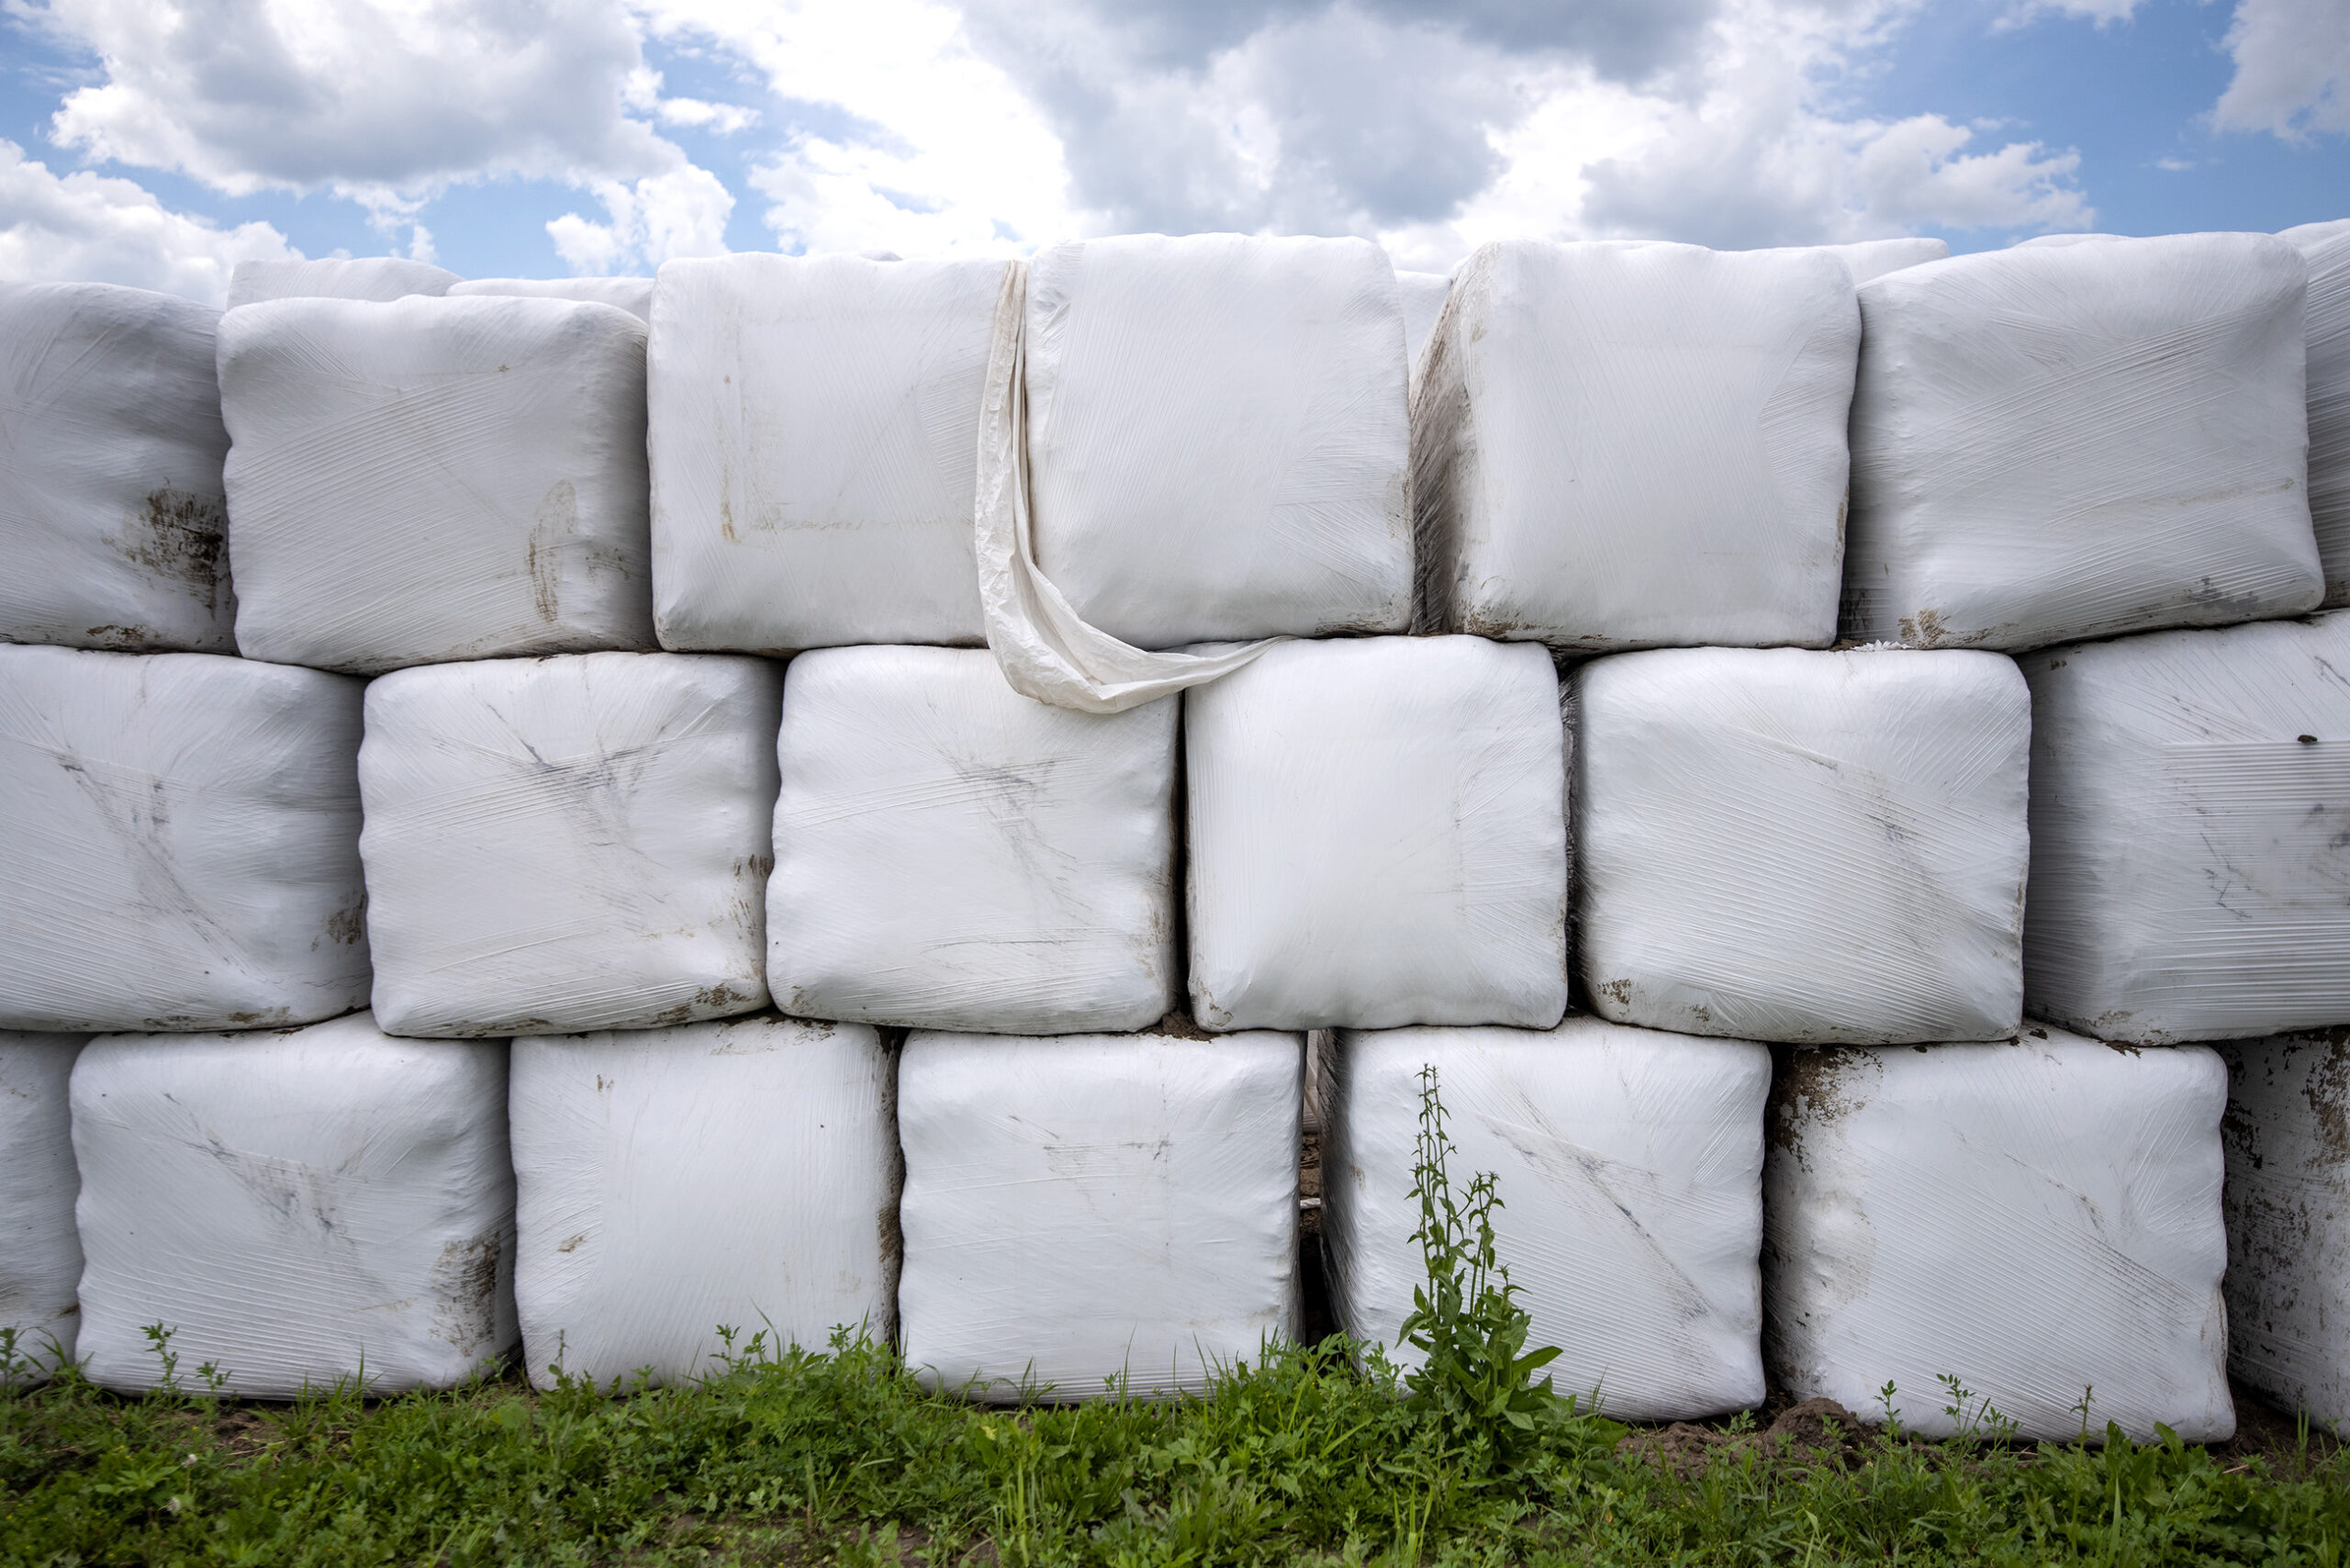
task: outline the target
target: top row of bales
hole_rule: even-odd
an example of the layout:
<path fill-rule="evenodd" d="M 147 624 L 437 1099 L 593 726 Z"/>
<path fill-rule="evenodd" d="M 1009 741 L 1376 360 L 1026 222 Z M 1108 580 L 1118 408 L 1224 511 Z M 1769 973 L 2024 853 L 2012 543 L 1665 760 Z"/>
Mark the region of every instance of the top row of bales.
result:
<path fill-rule="evenodd" d="M 1591 653 L 1674 645 L 1827 646 L 1838 639 L 2014 650 L 2154 628 L 2226 624 L 2350 602 L 2350 220 L 2288 232 L 2047 241 L 1901 267 L 1908 255 L 1524 241 L 1486 245 L 1452 278 L 1412 367 L 1406 345 L 1435 291 L 1363 241 L 1140 236 L 1050 246 L 1031 262 L 1021 328 L 1036 563 L 1086 621 L 1145 649 L 1258 636 L 1461 631 Z M 103 284 L 0 286 L 0 640 L 141 651 L 207 650 L 364 675 L 423 663 L 610 648 L 776 653 L 837 644 L 984 641 L 972 526 L 982 392 L 1007 263 L 748 254 L 669 263 L 647 280 L 462 283 L 410 263 L 309 263 L 241 273 L 229 313 Z"/>

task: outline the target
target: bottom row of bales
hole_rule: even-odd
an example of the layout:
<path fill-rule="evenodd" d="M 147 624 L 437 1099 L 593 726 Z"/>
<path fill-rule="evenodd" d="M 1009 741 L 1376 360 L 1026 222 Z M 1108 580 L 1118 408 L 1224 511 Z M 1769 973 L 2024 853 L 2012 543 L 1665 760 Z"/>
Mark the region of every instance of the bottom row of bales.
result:
<path fill-rule="evenodd" d="M 769 1016 L 645 1031 L 482 1043 L 391 1038 L 363 1013 L 303 1028 L 226 1036 L 0 1036 L 0 1325 L 13 1327 L 16 1378 L 73 1357 L 98 1384 L 135 1392 L 167 1379 L 264 1399 L 357 1381 L 377 1393 L 454 1384 L 519 1350 L 533 1381 L 675 1382 L 711 1372 L 727 1346 L 822 1345 L 837 1325 L 891 1339 L 924 1380 L 990 1400 L 1186 1391 L 1300 1327 L 1298 1162 L 1305 1036 L 1172 1033 L 1028 1038 L 880 1030 Z M 1456 1196 L 1474 1170 L 1498 1176 L 1497 1238 L 1557 1385 L 1628 1419 L 1695 1418 L 1757 1405 L 1773 1384 L 1932 1433 L 1953 1429 L 1953 1378 L 2032 1436 L 2229 1437 L 2229 1361 L 2251 1386 L 2326 1420 L 2350 1416 L 2350 1152 L 2343 1137 L 2350 1036 L 2124 1049 L 2034 1025 L 2007 1043 L 1788 1049 L 1656 1033 L 1575 1014 L 1552 1031 L 1433 1027 L 1337 1034 L 1319 1073 L 1331 1296 L 1342 1327 L 1391 1353 L 1423 1273 L 1415 1182 L 1431 1067 L 1444 1103 Z"/>

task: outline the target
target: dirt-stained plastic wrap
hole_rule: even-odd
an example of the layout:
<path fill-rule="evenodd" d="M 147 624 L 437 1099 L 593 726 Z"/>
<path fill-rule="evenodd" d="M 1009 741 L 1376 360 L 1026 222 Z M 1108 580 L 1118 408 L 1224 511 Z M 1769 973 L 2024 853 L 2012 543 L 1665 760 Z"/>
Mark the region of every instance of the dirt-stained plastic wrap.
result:
<path fill-rule="evenodd" d="M 1245 669 L 1186 693 L 1190 980 L 1194 1015 L 1207 1028 L 1393 1027 L 1418 1024 L 1555 1025 L 1566 1008 L 1566 743 L 1550 656 L 1539 646 L 1448 636 L 1279 643 Z"/>
<path fill-rule="evenodd" d="M 1332 1304 L 1348 1331 L 1409 1367 L 1420 1355 L 1399 1339 L 1416 1289 L 1426 1284 L 1414 1184 L 1424 1068 L 1434 1068 L 1452 1148 L 1445 1163 L 1456 1202 L 1480 1171 L 1498 1177 L 1494 1235 L 1532 1321 L 1529 1345 L 1561 1348 L 1547 1372 L 1557 1391 L 1626 1420 L 1692 1419 L 1760 1404 L 1765 1393 L 1759 1345 L 1763 1110 L 1772 1078 L 1770 1050 L 1758 1044 L 1662 1034 L 1573 1015 L 1549 1032 L 1481 1028 L 1345 1032 L 1324 1065 L 1324 1245 L 1333 1265 Z"/>
<path fill-rule="evenodd" d="M 506 655 L 654 647 L 646 485 L 643 322 L 610 305 L 548 299 L 279 300 L 224 316 L 218 340 L 223 410 L 232 441 L 226 470 L 238 603 L 237 644 L 246 656 L 367 674 L 422 663 Z"/>
<path fill-rule="evenodd" d="M 1032 262 L 1025 303 L 1025 376 L 1037 564 L 1084 621 L 1138 649 L 1164 649 L 1207 640 L 1405 630 L 1409 621 L 1411 568 L 1404 330 L 1396 278 L 1385 253 L 1366 240 L 1194 235 L 1104 238 L 1047 246 Z"/>
<path fill-rule="evenodd" d="M 2156 1441 L 2158 1422 L 2189 1443 L 2226 1440 L 2236 1425 L 2226 1377 L 2229 1328 L 2220 1284 L 2228 1258 L 2221 1207 L 2224 1065 L 2205 1047 L 2124 1049 L 2033 1025 L 2014 1043 L 1781 1051 L 1770 1114 L 1764 1183 L 1765 1362 L 1774 1384 L 1799 1398 L 1830 1397 L 1860 1415 L 1881 1414 L 1880 1389 L 1893 1383 L 1892 1408 L 1908 1430 L 1947 1437 L 1967 1423 L 1989 1436 L 1985 1401 L 2029 1439 L 2102 1439 L 2109 1420 L 2137 1441 Z M 1950 1377 L 1972 1394 L 1952 1419 Z"/>
<path fill-rule="evenodd" d="M 375 1394 L 452 1386 L 491 1366 L 518 1342 L 513 1298 L 514 1184 L 508 1149 L 506 1043 L 394 1040 L 362 1013 L 302 1029 L 197 1036 L 113 1036 L 91 1041 L 72 1077 L 73 1145 L 82 1181 L 75 1214 L 84 1254 L 79 1350 L 95 1383 L 127 1393 L 157 1386 L 164 1367 L 145 1329 L 162 1324 L 181 1387 L 203 1393 L 207 1362 L 229 1394 L 281 1399 L 344 1383 Z"/>
<path fill-rule="evenodd" d="M 0 641 L 127 650 L 233 653 L 234 600 L 224 547 L 226 519 L 221 467 L 227 448 L 215 370 L 216 310 L 171 296 L 102 283 L 0 284 Z"/>
<path fill-rule="evenodd" d="M 394 257 L 300 261 L 248 261 L 239 263 L 233 270 L 227 308 L 230 308 L 283 298 L 322 297 L 383 302 L 411 296 L 440 297 L 461 280 L 457 275 L 431 264 Z"/>
<path fill-rule="evenodd" d="M 655 279 L 648 277 L 597 276 L 543 280 L 509 278 L 470 279 L 450 285 L 447 297 L 492 296 L 539 297 L 607 304 L 625 310 L 643 320 L 650 321 Z"/>
<path fill-rule="evenodd" d="M 1593 651 L 1700 644 L 1826 645 L 1835 638 L 1847 465 L 1845 431 L 1861 330 L 1852 280 L 1839 260 L 1818 250 L 1718 252 L 1690 244 L 1521 241 L 1488 243 L 1463 263 L 1422 364 L 1412 433 L 1416 568 L 1416 625 Z"/>
<path fill-rule="evenodd" d="M 766 1004 L 763 904 L 778 781 L 775 744 L 784 672 L 767 660 L 718 655 L 610 653 L 429 666 L 397 672 L 370 683 L 358 771 L 367 815 L 360 847 L 366 868 L 376 1017 L 388 1033 L 432 1036 L 542 1035 L 674 1025 L 755 1011 Z"/>
<path fill-rule="evenodd" d="M 1113 1378 L 1137 1396 L 1203 1391 L 1211 1373 L 1294 1333 L 1298 1297 L 1297 1178 L 1304 1047 L 1299 1035 L 1250 1033 L 1207 1041 L 1151 1034 L 1025 1038 L 915 1032 L 903 1047 L 898 1079 L 898 1126 L 904 1159 L 903 1267 L 899 1295 L 901 1353 L 924 1382 L 1000 1403 L 1050 1386 L 1056 1401 L 1102 1396 Z"/>
<path fill-rule="evenodd" d="M 1042 704 L 1012 691 L 987 650 L 865 646 L 815 651 L 795 659 L 788 673 L 778 749 L 782 782 L 775 817 L 776 869 L 767 888 L 768 984 L 781 1009 L 803 1016 L 1007 1034 L 1054 1034 L 1143 1028 L 1180 1003 L 1183 970 L 1177 933 L 1174 805 L 1179 700 L 1168 697 L 1116 715 L 1091 715 Z"/>
<path fill-rule="evenodd" d="M 2238 1380 L 2289 1410 L 2302 1410 L 2327 1426 L 2350 1421 L 2350 1030 L 2336 1030 L 2226 1043 L 2216 1047 L 2230 1070 L 2229 1104 L 2221 1129 L 2226 1156 L 2227 1299 L 2231 1371 Z"/>
<path fill-rule="evenodd" d="M 607 1385 L 649 1368 L 655 1382 L 671 1384 L 718 1372 L 722 1326 L 736 1331 L 733 1351 L 777 1353 L 791 1344 L 822 1350 L 834 1327 L 863 1327 L 886 1344 L 896 1315 L 898 1148 L 893 1120 L 895 1063 L 873 1028 L 767 1016 L 635 1032 L 516 1041 L 509 1099 L 519 1235 L 515 1282 L 528 1375 L 549 1387 L 554 1366 Z"/>
<path fill-rule="evenodd" d="M 69 1078 L 85 1036 L 0 1031 L 0 1330 L 14 1330 L 13 1361 L 0 1368 L 0 1388 L 37 1383 L 73 1359 L 79 1324 L 76 1291 L 84 1261 L 73 1218 L 78 1182 L 70 1134 Z"/>
<path fill-rule="evenodd" d="M 41 1030 L 209 1030 L 312 1022 L 365 1005 L 369 983 L 355 758 L 360 740 L 362 684 L 346 677 L 202 654 L 139 655 L 0 645 L 0 1027 Z"/>
<path fill-rule="evenodd" d="M 2310 271 L 2305 317 L 2307 409 L 2309 424 L 2309 497 L 2317 544 L 2324 570 L 2326 607 L 2350 605 L 2350 218 L 2288 229 L 2280 237 L 2300 250 Z"/>
<path fill-rule="evenodd" d="M 1987 653 L 1663 650 L 1593 661 L 1577 670 L 1577 917 L 1582 980 L 1595 1011 L 1614 1021 L 1687 1033 L 1796 1043 L 1887 1044 L 2009 1036 L 2021 1017 L 2030 692 L 2011 659 Z"/>
<path fill-rule="evenodd" d="M 1986 252 L 1911 267 L 1873 279 L 1860 289 L 1865 332 L 1852 420 L 1852 495 L 1841 617 L 1846 636 L 1924 646 L 2012 649 L 2164 627 L 2223 624 L 2313 610 L 2324 593 L 2307 494 L 2303 307 L 2308 269 L 2291 244 L 2266 234 L 2197 234 Z"/>
<path fill-rule="evenodd" d="M 2031 778 L 2031 868 L 2025 924 L 2024 966 L 2029 1011 L 2106 1039 L 2154 1042 L 2251 1036 L 2350 1022 L 2350 611 L 2302 621 L 2156 634 L 2045 651 L 2022 660 L 2034 707 Z"/>
<path fill-rule="evenodd" d="M 740 254 L 666 263 L 656 285 L 649 379 L 657 623 L 667 648 L 767 652 L 852 644 L 979 644 L 983 638 L 973 543 L 977 450 L 984 384 L 1002 262 L 879 262 L 845 254 L 811 257 Z"/>
<path fill-rule="evenodd" d="M 1404 325 L 1406 363 L 1415 376 L 1419 358 L 1450 288 L 1450 274 L 1398 270 L 1396 276 Z"/>

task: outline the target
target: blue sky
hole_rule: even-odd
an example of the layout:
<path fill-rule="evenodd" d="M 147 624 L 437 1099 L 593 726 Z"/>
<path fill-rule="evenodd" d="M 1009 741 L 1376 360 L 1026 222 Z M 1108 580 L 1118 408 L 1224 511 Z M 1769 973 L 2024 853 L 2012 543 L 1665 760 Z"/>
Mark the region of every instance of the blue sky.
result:
<path fill-rule="evenodd" d="M 1137 230 L 1364 233 L 1415 267 L 1441 268 L 1502 234 L 1673 238 L 1735 247 L 1930 232 L 1973 250 L 2058 228 L 2138 233 L 2281 226 L 2350 215 L 2350 0 L 0 0 L 0 275 L 99 277 L 217 298 L 243 256 L 413 253 L 472 276 L 649 270 L 667 256 L 746 249 L 890 249 L 905 254 L 1007 253 L 1067 235 Z"/>

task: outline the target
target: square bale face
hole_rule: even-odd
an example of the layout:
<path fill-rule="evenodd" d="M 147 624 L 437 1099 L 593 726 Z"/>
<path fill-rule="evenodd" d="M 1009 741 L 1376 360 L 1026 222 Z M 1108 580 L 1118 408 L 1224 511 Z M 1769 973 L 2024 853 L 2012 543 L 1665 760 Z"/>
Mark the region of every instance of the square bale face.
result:
<path fill-rule="evenodd" d="M 1387 256 L 1362 239 L 1126 236 L 1048 246 L 1031 263 L 1024 324 L 1035 547 L 1038 564 L 1084 620 L 1145 649 L 1283 633 L 1307 637 L 1407 629 L 1412 583 L 1404 337 L 1399 290 Z"/>
<path fill-rule="evenodd" d="M 2307 398 L 2309 426 L 2309 496 L 2315 536 L 2324 572 L 2326 608 L 2350 605 L 2350 218 L 2300 226 L 2278 236 L 2299 248 L 2310 270 L 2306 311 Z"/>
<path fill-rule="evenodd" d="M 848 255 L 801 257 L 744 254 L 666 263 L 656 283 L 649 375 L 656 622 L 666 648 L 773 652 L 866 643 L 978 644 L 983 641 L 973 533 L 979 411 L 1004 262 L 877 262 Z"/>
<path fill-rule="evenodd" d="M 2147 1042 L 2227 1038 L 2350 1023 L 2350 615 L 2335 612 L 2307 621 L 2156 634 L 2044 652 L 2023 661 L 2035 711 L 2031 775 L 2031 868 L 2023 958 L 2029 1011 L 2103 1038 Z"/>
<path fill-rule="evenodd" d="M 1292 1334 L 1297 1300 L 1297 1175 L 1304 1041 L 1295 1035 L 1252 1033 L 1206 1042 L 1149 1035 L 1024 1038 L 914 1033 L 901 1056 L 898 1110 L 906 1180 L 900 1211 L 906 1251 L 899 1294 L 902 1354 L 927 1383 L 1003 1403 L 1046 1388 L 1059 1401 L 1102 1396 L 1117 1379 L 1136 1395 L 1203 1391 L 1214 1369 L 1257 1359 L 1265 1341 Z"/>
<path fill-rule="evenodd" d="M 2079 1437 L 2083 1393 L 2093 1388 L 2086 1428 L 2096 1438 L 2113 1420 L 2137 1441 L 2154 1441 L 2159 1422 L 2189 1442 L 2224 1441 L 2235 1428 L 2225 1372 L 2229 1325 L 2220 1289 L 2227 1255 L 2221 1204 L 2225 1069 L 2204 1047 L 2128 1049 L 2034 1025 L 2014 1043 L 1783 1051 L 1771 1115 L 1764 1187 L 1765 1357 L 1774 1386 L 1873 1412 L 1888 1381 L 1901 1424 L 1929 1438 L 1953 1434 L 1952 1377 L 2040 1441 Z"/>
<path fill-rule="evenodd" d="M 174 297 L 102 283 L 0 284 L 0 641 L 132 651 L 235 653 L 222 472 L 227 447 L 215 367 L 217 310 Z"/>
<path fill-rule="evenodd" d="M 0 1372 L 0 1387 L 21 1387 L 40 1381 L 73 1361 L 80 1317 L 76 1293 L 84 1261 L 73 1214 L 77 1182 L 70 1130 L 69 1080 L 85 1037 L 80 1035 L 0 1031 L 0 1329 L 13 1329 L 18 1366 L 14 1373 Z"/>
<path fill-rule="evenodd" d="M 897 1155 L 893 1055 L 868 1026 L 765 1017 L 644 1031 L 516 1041 L 509 1101 L 519 1231 L 515 1284 L 527 1369 L 539 1387 L 553 1384 L 552 1366 L 607 1385 L 649 1368 L 656 1383 L 680 1383 L 720 1371 L 719 1325 L 736 1329 L 735 1354 L 762 1332 L 764 1350 L 823 1349 L 834 1326 L 861 1327 L 887 1343 L 895 1319 Z"/>
<path fill-rule="evenodd" d="M 512 1297 L 514 1186 L 508 1148 L 505 1043 L 394 1040 L 359 1013 L 304 1029 L 196 1036 L 103 1036 L 77 1060 L 72 1081 L 73 1148 L 81 1181 L 76 1214 L 85 1262 L 79 1350 L 94 1382 L 127 1393 L 156 1386 L 162 1367 L 143 1327 L 166 1326 L 181 1386 L 201 1391 L 200 1364 L 221 1368 L 228 1394 L 276 1400 L 363 1380 L 370 1394 L 455 1385 L 496 1361 L 518 1342 Z"/>
<path fill-rule="evenodd" d="M 2013 1033 L 2020 1017 L 2029 692 L 2012 660 L 1979 653 L 1688 650 L 1632 654 L 1593 662 L 1576 672 L 1580 970 L 1594 1010 L 1614 1021 L 1687 1033 L 1796 1043 L 1886 1043 L 1997 1037 Z"/>
<path fill-rule="evenodd" d="M 1449 636 L 1282 644 L 1234 675 L 1186 692 L 1191 992 L 1197 1020 L 1209 1029 L 1498 1024 L 1549 1028 L 1566 1008 L 1565 738 L 1550 658 L 1540 647 Z"/>
<path fill-rule="evenodd" d="M 548 299 L 409 297 L 388 303 L 309 298 L 274 301 L 224 317 L 220 336 L 221 404 L 232 442 L 225 469 L 238 584 L 237 644 L 246 656 L 367 674 L 422 663 L 521 655 L 653 647 L 645 452 L 644 323 L 613 306 Z"/>
<path fill-rule="evenodd" d="M 325 1018 L 364 1005 L 370 978 L 359 857 L 360 801 L 355 767 L 363 686 L 350 678 L 201 654 L 138 655 L 0 645 L 0 792 L 11 826 L 0 834 L 0 1027 L 41 1030 L 205 1030 L 285 1025 Z"/>
<path fill-rule="evenodd" d="M 1653 1033 L 1574 1015 L 1549 1032 L 1441 1028 L 1343 1034 L 1326 1082 L 1324 1237 L 1337 1271 L 1332 1291 L 1348 1331 L 1409 1367 L 1420 1355 L 1398 1338 L 1425 1276 L 1414 1183 L 1424 1067 L 1434 1067 L 1453 1148 L 1446 1167 L 1456 1199 L 1477 1172 L 1494 1172 L 1502 1206 L 1493 1217 L 1500 1255 L 1533 1321 L 1528 1347 L 1558 1346 L 1564 1353 L 1546 1370 L 1557 1391 L 1626 1420 L 1696 1419 L 1762 1402 L 1760 1263 L 1764 1106 L 1771 1084 L 1771 1053 L 1762 1045 Z"/>
<path fill-rule="evenodd" d="M 1128 1030 L 1156 1023 L 1179 1001 L 1181 969 L 1176 937 L 1174 787 L 1179 706 L 1173 696 L 1106 717 L 1054 708 L 1014 693 L 988 651 L 869 646 L 817 651 L 793 661 L 788 676 L 778 750 L 782 781 L 775 819 L 776 869 L 767 891 L 769 988 L 785 1012 L 812 1017 L 1012 1034 Z"/>
<path fill-rule="evenodd" d="M 1697 246 L 1513 241 L 1485 246 L 1464 266 L 1416 409 L 1414 460 L 1423 625 L 1597 652 L 1683 644 L 1826 646 L 1835 639 L 1843 545 L 1847 422 L 1860 340 L 1860 316 L 1846 267 L 1826 250 L 1718 252 Z"/>
<path fill-rule="evenodd" d="M 2013 249 L 1951 258 L 1877 277 L 1859 291 L 1865 330 L 1852 421 L 1852 509 L 1845 572 L 1844 634 L 1917 646 L 2015 649 L 2170 626 L 2222 624 L 2315 609 L 2324 590 L 2309 511 L 2303 372 L 2304 264 L 2285 241 L 2255 234 L 2197 234 Z"/>
<path fill-rule="evenodd" d="M 388 1033 L 437 1036 L 554 1034 L 679 1024 L 756 1010 L 766 1004 L 763 893 L 768 869 L 782 669 L 765 660 L 719 655 L 614 653 L 433 666 L 398 672 L 370 684 L 360 763 L 376 1017 Z"/>

